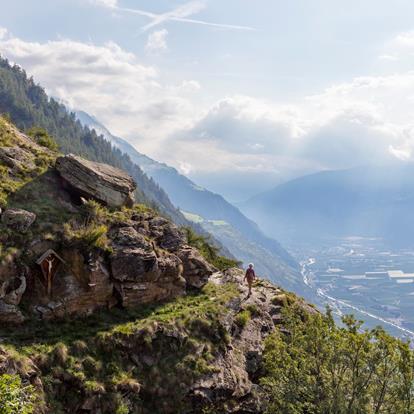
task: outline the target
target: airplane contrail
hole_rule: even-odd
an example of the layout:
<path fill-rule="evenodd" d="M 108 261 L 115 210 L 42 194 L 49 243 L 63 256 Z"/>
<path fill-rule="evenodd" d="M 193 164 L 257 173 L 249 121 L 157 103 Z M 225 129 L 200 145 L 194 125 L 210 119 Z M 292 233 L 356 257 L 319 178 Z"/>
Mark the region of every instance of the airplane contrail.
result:
<path fill-rule="evenodd" d="M 202 10 L 206 7 L 205 1 L 191 1 L 180 6 L 168 12 L 162 13 L 154 13 L 139 9 L 128 8 L 120 7 L 116 4 L 106 5 L 110 8 L 122 12 L 140 15 L 148 18 L 152 20 L 147 25 L 143 26 L 141 30 L 145 32 L 152 28 L 169 21 L 174 21 L 186 23 L 203 25 L 213 27 L 234 30 L 251 31 L 255 31 L 255 28 L 247 26 L 217 23 L 201 20 L 188 18 Z"/>

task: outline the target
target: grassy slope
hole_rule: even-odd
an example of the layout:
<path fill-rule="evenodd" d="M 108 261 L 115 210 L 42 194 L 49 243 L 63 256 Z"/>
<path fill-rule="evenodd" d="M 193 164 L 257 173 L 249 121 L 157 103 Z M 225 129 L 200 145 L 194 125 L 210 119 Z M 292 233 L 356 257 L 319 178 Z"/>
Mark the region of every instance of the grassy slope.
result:
<path fill-rule="evenodd" d="M 47 405 L 54 414 L 65 413 L 65 407 L 74 406 L 81 395 L 100 395 L 106 402 L 107 412 L 122 413 L 133 403 L 136 408 L 145 405 L 146 412 L 151 412 L 151 407 L 159 409 L 165 404 L 175 404 L 178 410 L 188 386 L 198 378 L 214 369 L 209 363 L 223 350 L 230 339 L 223 325 L 223 316 L 227 313 L 226 304 L 239 293 L 233 284 L 218 286 L 209 283 L 200 294 L 187 296 L 166 304 L 127 311 L 104 312 L 76 322 L 68 321 L 59 324 L 37 323 L 28 324 L 17 331 L 1 328 L 0 335 L 3 342 L 1 348 L 6 351 L 17 361 L 22 374 L 31 367 L 30 358 L 40 368 L 44 392 L 38 393 L 38 406 Z M 144 354 L 153 360 L 146 365 L 138 366 L 131 363 L 130 355 L 136 352 L 140 358 Z M 164 333 L 170 331 L 180 338 L 179 342 Z M 141 387 L 145 390 L 144 394 L 138 400 L 138 393 Z"/>

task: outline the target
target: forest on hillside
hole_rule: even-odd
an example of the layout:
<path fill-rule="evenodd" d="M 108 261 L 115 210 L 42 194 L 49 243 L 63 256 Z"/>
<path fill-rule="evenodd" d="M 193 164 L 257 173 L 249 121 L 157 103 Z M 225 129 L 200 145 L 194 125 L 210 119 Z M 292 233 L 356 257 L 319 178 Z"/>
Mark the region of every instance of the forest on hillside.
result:
<path fill-rule="evenodd" d="M 125 170 L 136 180 L 139 190 L 137 197 L 138 201 L 145 202 L 157 207 L 179 224 L 188 224 L 183 216 L 173 205 L 164 191 L 151 178 L 147 177 L 137 165 L 132 162 L 128 155 L 115 148 L 101 136 L 97 135 L 95 131 L 81 125 L 74 113 L 70 112 L 65 106 L 48 96 L 43 88 L 35 83 L 20 66 L 10 64 L 8 60 L 0 57 L 0 114 L 6 115 L 22 132 L 34 127 L 41 127 L 57 141 L 61 153 L 73 153 L 93 161 L 106 163 Z"/>

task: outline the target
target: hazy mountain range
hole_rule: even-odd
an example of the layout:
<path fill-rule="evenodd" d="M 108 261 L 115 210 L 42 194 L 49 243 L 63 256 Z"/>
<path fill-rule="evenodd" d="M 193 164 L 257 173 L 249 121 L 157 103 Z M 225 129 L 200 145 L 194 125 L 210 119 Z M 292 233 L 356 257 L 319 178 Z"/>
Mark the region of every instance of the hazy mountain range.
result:
<path fill-rule="evenodd" d="M 293 180 L 252 198 L 240 206 L 243 211 L 265 229 L 268 234 L 281 240 L 297 242 L 304 238 L 312 240 L 325 237 L 340 237 L 353 235 L 375 237 L 380 237 L 389 243 L 409 246 L 414 244 L 414 221 L 412 217 L 414 209 L 414 164 L 395 163 L 376 167 L 361 167 L 347 170 L 322 172 L 306 176 Z"/>

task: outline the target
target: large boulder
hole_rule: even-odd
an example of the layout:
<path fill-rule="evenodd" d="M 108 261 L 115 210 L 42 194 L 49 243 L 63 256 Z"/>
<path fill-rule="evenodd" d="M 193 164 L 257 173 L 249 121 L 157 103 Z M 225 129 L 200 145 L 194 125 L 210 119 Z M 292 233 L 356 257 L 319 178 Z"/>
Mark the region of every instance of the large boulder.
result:
<path fill-rule="evenodd" d="M 160 277 L 161 273 L 160 269 L 159 269 L 157 257 L 154 251 L 146 251 L 142 249 L 134 247 L 124 247 L 116 250 L 111 259 L 112 274 L 115 280 L 122 282 L 146 282 L 155 281 Z"/>
<path fill-rule="evenodd" d="M 180 259 L 175 255 L 158 248 L 135 229 L 131 227 L 113 228 L 110 232 L 113 252 L 110 258 L 112 274 L 115 284 L 115 288 L 123 306 L 130 307 L 170 299 L 185 294 L 186 282 L 182 276 L 183 267 Z"/>
<path fill-rule="evenodd" d="M 1 216 L 2 223 L 6 226 L 14 230 L 25 234 L 36 219 L 36 215 L 34 213 L 21 209 L 7 209 Z"/>
<path fill-rule="evenodd" d="M 177 254 L 181 260 L 183 264 L 183 276 L 187 283 L 188 287 L 200 289 L 208 282 L 210 276 L 213 274 L 216 269 L 205 260 L 198 250 L 188 246 L 181 249 Z"/>
<path fill-rule="evenodd" d="M 118 208 L 124 206 L 131 206 L 133 203 L 133 192 L 136 188 L 136 184 L 132 178 L 124 172 L 111 166 L 86 160 L 80 157 L 71 154 L 57 159 L 56 166 L 57 170 L 73 192 L 80 196 L 90 199 L 94 199 L 110 207 Z"/>

